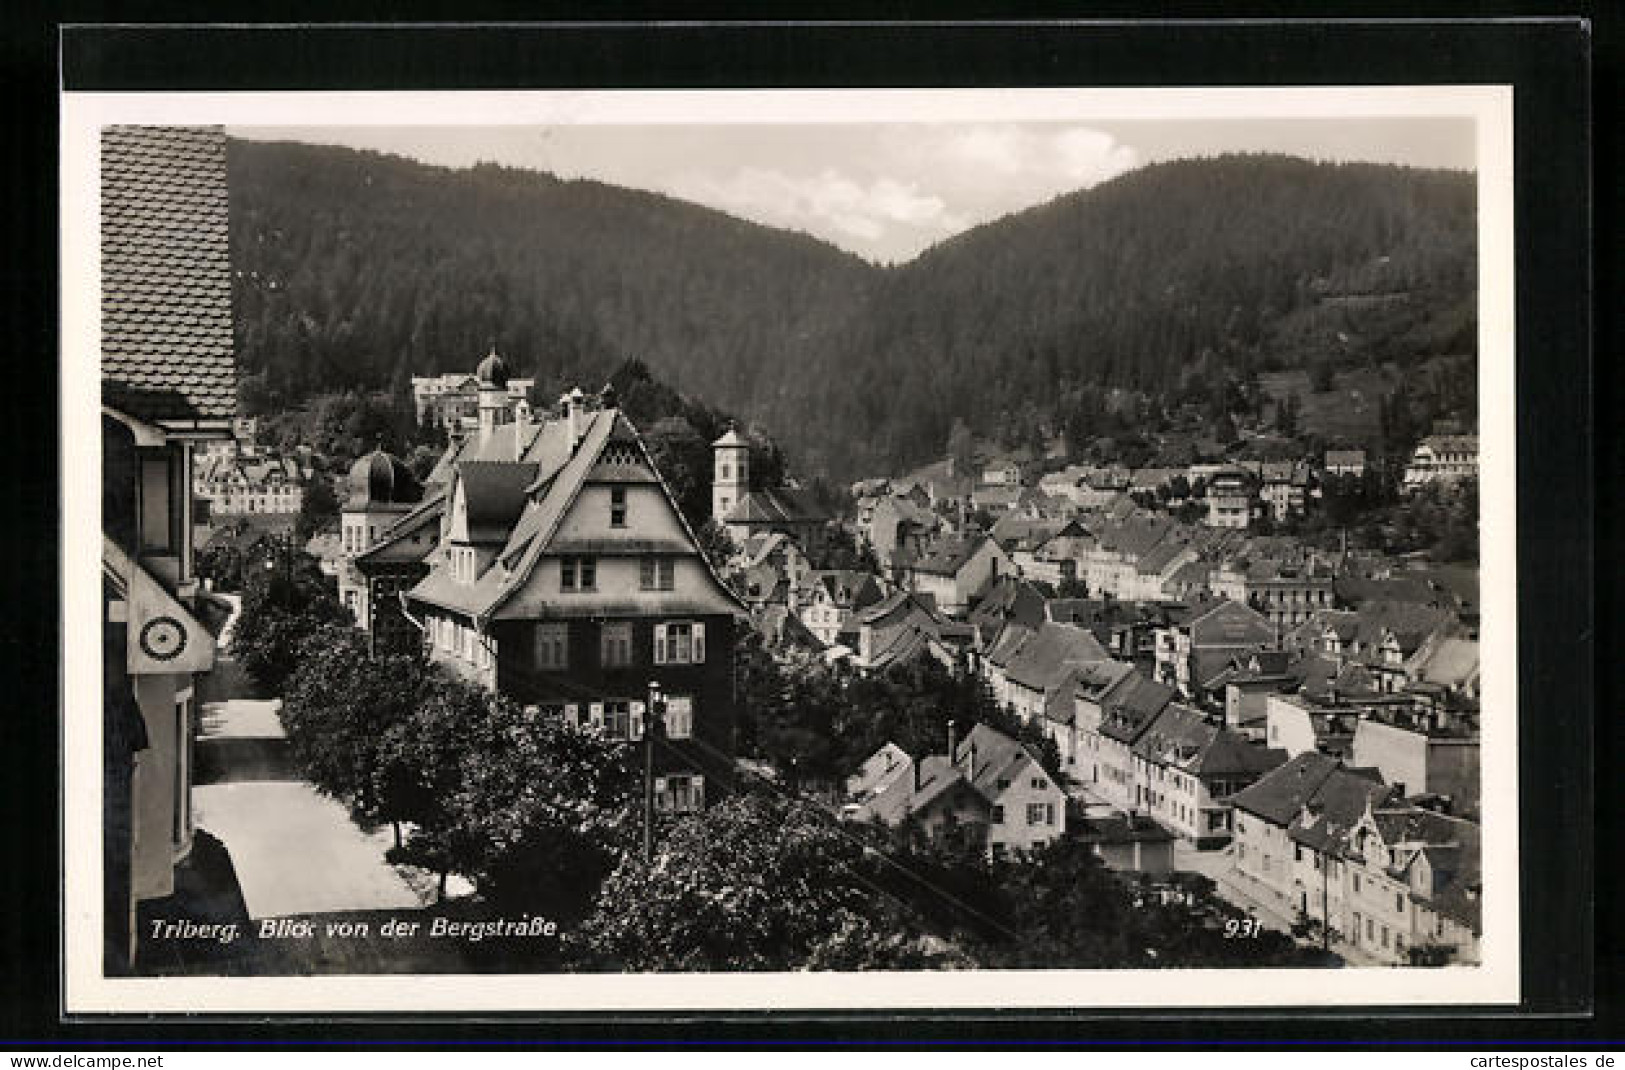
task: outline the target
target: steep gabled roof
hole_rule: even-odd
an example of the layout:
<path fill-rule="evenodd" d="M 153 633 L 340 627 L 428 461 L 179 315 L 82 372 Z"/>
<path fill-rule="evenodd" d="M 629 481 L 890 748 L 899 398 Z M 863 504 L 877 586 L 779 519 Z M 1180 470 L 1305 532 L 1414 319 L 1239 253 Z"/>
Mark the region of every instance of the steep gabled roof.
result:
<path fill-rule="evenodd" d="M 1019 647 L 1005 664 L 1005 674 L 1010 681 L 1033 690 L 1042 690 L 1052 682 L 1067 661 L 1101 661 L 1110 657 L 1090 631 L 1077 626 L 1046 621 L 1040 625 L 1030 640 Z"/>
<path fill-rule="evenodd" d="M 442 569 L 436 569 L 409 592 L 411 597 L 478 618 L 528 619 L 582 613 L 605 615 L 634 615 L 646 611 L 643 602 L 635 595 L 569 601 L 532 597 L 514 600 L 526 588 L 541 557 L 549 551 L 554 537 L 611 437 L 643 447 L 634 430 L 617 409 L 585 413 L 587 422 L 578 447 L 569 453 L 569 431 L 564 420 L 550 420 L 532 437 L 523 459 L 537 474 L 527 487 L 531 496 L 514 522 L 496 561 L 473 583 L 455 581 Z M 679 597 L 661 596 L 662 612 L 746 616 L 744 604 L 723 582 L 698 548 L 698 543 L 662 478 L 659 485 L 711 582 L 709 589 Z M 458 472 L 490 460 L 489 450 L 479 450 L 480 456 L 456 462 Z M 644 459 L 651 471 L 658 472 L 644 450 Z"/>
<path fill-rule="evenodd" d="M 101 131 L 102 378 L 104 403 L 143 421 L 224 424 L 236 413 L 236 385 L 228 234 L 229 230 L 225 135 L 222 128 L 109 126 Z"/>
<path fill-rule="evenodd" d="M 1121 743 L 1132 745 L 1160 712 L 1174 698 L 1175 692 L 1167 686 L 1148 679 L 1135 670 L 1113 692 L 1110 700 L 1105 706 L 1099 730 L 1100 734 Z"/>
<path fill-rule="evenodd" d="M 505 542 L 528 502 L 526 489 L 536 477 L 538 469 L 535 464 L 520 462 L 468 461 L 458 465 L 457 479 L 461 488 L 470 540 L 477 543 Z"/>
<path fill-rule="evenodd" d="M 935 544 L 912 566 L 915 572 L 944 576 L 956 576 L 990 540 L 985 535 L 969 539 L 948 539 Z"/>

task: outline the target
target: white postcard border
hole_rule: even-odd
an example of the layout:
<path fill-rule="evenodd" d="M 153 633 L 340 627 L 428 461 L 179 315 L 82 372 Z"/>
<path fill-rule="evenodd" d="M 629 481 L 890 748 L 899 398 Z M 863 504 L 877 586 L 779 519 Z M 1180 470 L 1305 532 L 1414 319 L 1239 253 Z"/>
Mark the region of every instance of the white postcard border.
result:
<path fill-rule="evenodd" d="M 1520 989 L 1517 738 L 1516 454 L 1514 345 L 1512 91 L 1509 85 L 1106 89 L 487 92 L 65 93 L 61 98 L 61 361 L 63 512 L 62 818 L 63 1010 L 67 1014 L 457 1012 L 640 1010 L 1058 1008 L 1423 1006 L 1516 1003 Z M 1481 966 L 1312 970 L 1072 970 L 852 973 L 107 978 L 102 975 L 101 818 L 101 687 L 98 618 L 100 452 L 94 416 L 100 409 L 99 128 L 108 124 L 331 125 L 455 125 L 854 122 L 1095 121 L 1145 119 L 1457 116 L 1474 119 L 1477 132 L 1483 707 L 1481 738 L 1484 897 Z"/>

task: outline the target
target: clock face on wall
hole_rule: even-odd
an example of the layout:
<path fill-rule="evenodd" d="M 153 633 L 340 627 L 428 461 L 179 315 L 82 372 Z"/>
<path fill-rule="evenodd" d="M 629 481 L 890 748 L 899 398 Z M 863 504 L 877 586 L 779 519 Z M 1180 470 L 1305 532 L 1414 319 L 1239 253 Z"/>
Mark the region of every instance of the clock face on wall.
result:
<path fill-rule="evenodd" d="M 186 633 L 182 624 L 173 617 L 159 616 L 149 621 L 141 630 L 139 640 L 142 650 L 153 659 L 164 661 L 175 659 L 186 647 Z"/>

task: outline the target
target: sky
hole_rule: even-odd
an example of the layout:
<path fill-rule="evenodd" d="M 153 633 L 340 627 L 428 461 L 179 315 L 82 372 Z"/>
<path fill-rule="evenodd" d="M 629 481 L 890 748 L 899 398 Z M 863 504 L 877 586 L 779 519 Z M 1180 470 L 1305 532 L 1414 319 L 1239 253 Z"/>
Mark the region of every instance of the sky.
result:
<path fill-rule="evenodd" d="M 1475 125 L 1469 117 L 1306 118 L 1011 122 L 1007 121 L 758 124 L 371 126 L 230 126 L 233 136 L 363 147 L 460 169 L 484 161 L 664 193 L 770 226 L 802 231 L 877 263 L 900 263 L 965 230 L 1158 161 L 1233 152 L 1276 152 L 1322 160 L 1385 162 L 1421 167 L 1472 170 L 1475 162 Z"/>

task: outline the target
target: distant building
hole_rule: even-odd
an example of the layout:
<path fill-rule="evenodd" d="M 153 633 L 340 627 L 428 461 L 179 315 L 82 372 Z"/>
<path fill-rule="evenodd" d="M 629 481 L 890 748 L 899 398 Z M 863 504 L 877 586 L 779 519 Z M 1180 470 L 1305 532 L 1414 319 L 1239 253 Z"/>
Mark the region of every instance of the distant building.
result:
<path fill-rule="evenodd" d="M 1408 489 L 1431 483 L 1448 483 L 1477 477 L 1479 464 L 1479 440 L 1477 435 L 1432 435 L 1422 440 L 1415 449 L 1404 475 L 1404 486 Z"/>
<path fill-rule="evenodd" d="M 993 539 L 984 536 L 965 539 L 946 539 L 928 547 L 920 557 L 908 565 L 900 579 L 901 585 L 910 590 L 931 595 L 941 612 L 962 618 L 972 604 L 998 577 L 1016 573 L 1015 565 Z"/>
<path fill-rule="evenodd" d="M 301 511 L 307 470 L 292 458 L 274 457 L 256 459 L 231 454 L 211 457 L 196 466 L 193 479 L 193 494 L 208 504 L 210 520 L 253 514 L 297 514 Z"/>
<path fill-rule="evenodd" d="M 1307 500 L 1308 480 L 1308 470 L 1300 464 L 1286 463 L 1267 463 L 1262 466 L 1260 496 L 1272 520 L 1277 523 L 1282 523 L 1304 514 Z"/>
<path fill-rule="evenodd" d="M 848 820 L 878 823 L 892 827 L 913 824 L 931 841 L 955 841 L 984 849 L 993 857 L 1032 852 L 1066 834 L 1066 795 L 1027 748 L 984 724 L 977 724 L 961 742 L 950 735 L 948 753 L 914 760 L 890 743 L 869 760 L 848 787 L 858 789 L 844 814 Z"/>
<path fill-rule="evenodd" d="M 1263 615 L 1243 602 L 1221 599 L 1181 608 L 1170 614 L 1169 622 L 1156 631 L 1156 674 L 1158 680 L 1176 688 L 1186 697 L 1196 697 L 1227 668 L 1233 658 L 1273 644 L 1276 637 L 1275 629 Z"/>
<path fill-rule="evenodd" d="M 465 372 L 433 376 L 411 378 L 417 422 L 421 424 L 428 422 L 454 433 L 472 431 L 477 424 L 480 405 L 480 379 Z M 507 381 L 504 388 L 508 401 L 513 403 L 526 398 L 534 383 L 532 378 L 512 378 Z"/>
<path fill-rule="evenodd" d="M 1226 561 L 1210 574 L 1209 587 L 1213 595 L 1250 605 L 1265 615 L 1272 625 L 1282 632 L 1298 627 L 1317 612 L 1331 607 L 1334 600 L 1334 578 L 1330 569 L 1311 562 L 1287 562 L 1238 555 Z"/>
<path fill-rule="evenodd" d="M 343 557 L 337 574 L 340 599 L 363 631 L 370 628 L 372 605 L 370 586 L 365 576 L 355 568 L 356 560 L 377 545 L 403 517 L 414 511 L 422 496 L 422 489 L 401 460 L 381 450 L 376 450 L 354 462 L 346 483 L 347 494 L 341 504 L 340 535 Z"/>
<path fill-rule="evenodd" d="M 731 425 L 727 432 L 712 444 L 714 462 L 712 518 L 724 527 L 733 543 L 740 546 L 755 536 L 777 532 L 795 539 L 807 554 L 819 554 L 826 544 L 831 516 L 811 492 L 789 488 L 751 490 L 749 442 Z"/>
<path fill-rule="evenodd" d="M 808 573 L 806 587 L 798 591 L 796 598 L 796 612 L 803 624 L 825 647 L 845 643 L 850 646 L 856 644 L 858 631 L 855 621 L 856 612 L 881 601 L 884 595 L 878 580 L 868 573 L 848 570 L 827 570 Z"/>
<path fill-rule="evenodd" d="M 1256 497 L 1254 476 L 1243 469 L 1232 467 L 1215 472 L 1208 480 L 1206 491 L 1208 510 L 1206 521 L 1208 526 L 1217 528 L 1246 529 L 1251 525 Z"/>
<path fill-rule="evenodd" d="M 1367 463 L 1364 450 L 1327 450 L 1324 457 L 1324 470 L 1328 475 L 1360 477 L 1364 475 Z"/>

